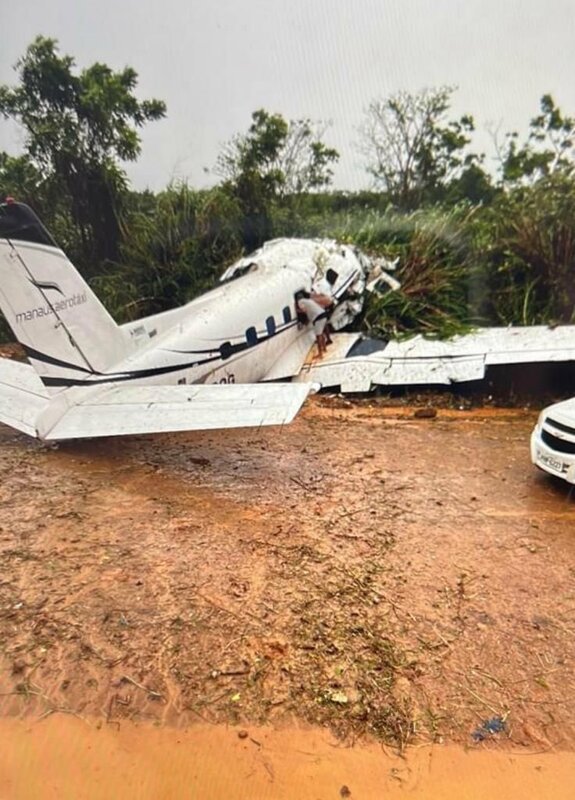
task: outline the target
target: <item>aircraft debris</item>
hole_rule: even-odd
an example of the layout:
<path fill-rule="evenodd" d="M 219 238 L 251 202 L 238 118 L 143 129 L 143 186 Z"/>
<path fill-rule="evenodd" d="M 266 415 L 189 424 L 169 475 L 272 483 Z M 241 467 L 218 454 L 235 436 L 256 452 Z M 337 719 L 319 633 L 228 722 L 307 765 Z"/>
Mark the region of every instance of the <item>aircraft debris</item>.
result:
<path fill-rule="evenodd" d="M 575 326 L 484 329 L 443 342 L 417 336 L 405 341 L 380 341 L 344 331 L 362 310 L 366 291 L 400 291 L 400 283 L 392 274 L 398 262 L 370 258 L 355 247 L 330 240 L 277 239 L 228 267 L 217 287 L 182 307 L 118 326 L 30 208 L 14 201 L 0 205 L 0 308 L 25 352 L 30 364 L 0 358 L 0 421 L 44 441 L 155 432 L 289 424 L 310 393 L 322 387 L 353 393 L 369 392 L 377 386 L 442 385 L 484 379 L 488 366 L 575 360 Z M 329 321 L 334 333 L 327 354 L 315 358 L 313 322 L 298 314 L 298 297 L 314 291 L 332 299 Z M 292 378 L 290 385 L 275 382 Z"/>

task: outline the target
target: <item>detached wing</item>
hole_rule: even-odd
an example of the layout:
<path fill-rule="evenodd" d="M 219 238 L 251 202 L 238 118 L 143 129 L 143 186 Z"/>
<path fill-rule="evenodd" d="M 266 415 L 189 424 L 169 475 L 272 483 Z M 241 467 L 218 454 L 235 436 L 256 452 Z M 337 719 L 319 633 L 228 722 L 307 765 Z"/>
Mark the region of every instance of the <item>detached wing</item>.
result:
<path fill-rule="evenodd" d="M 44 387 L 33 367 L 27 364 L 0 358 L 0 421 L 31 436 L 36 436 L 36 420 L 49 404 L 49 399 Z"/>
<path fill-rule="evenodd" d="M 216 385 L 134 386 L 109 387 L 92 394 L 67 410 L 50 429 L 39 430 L 42 439 L 53 440 L 193 430 L 280 425 L 291 422 L 310 392 L 314 390 L 313 384 L 276 384 L 270 385 L 254 384 Z"/>
<path fill-rule="evenodd" d="M 575 361 L 575 326 L 561 326 L 553 329 L 545 326 L 478 329 L 472 333 L 443 341 L 429 340 L 419 336 L 404 341 L 386 342 L 374 340 L 361 341 L 356 334 L 339 334 L 334 337 L 334 344 L 323 358 L 305 364 L 296 380 L 301 381 L 317 381 L 324 387 L 340 386 L 342 392 L 368 392 L 376 385 L 434 385 L 483 380 L 489 366 Z"/>

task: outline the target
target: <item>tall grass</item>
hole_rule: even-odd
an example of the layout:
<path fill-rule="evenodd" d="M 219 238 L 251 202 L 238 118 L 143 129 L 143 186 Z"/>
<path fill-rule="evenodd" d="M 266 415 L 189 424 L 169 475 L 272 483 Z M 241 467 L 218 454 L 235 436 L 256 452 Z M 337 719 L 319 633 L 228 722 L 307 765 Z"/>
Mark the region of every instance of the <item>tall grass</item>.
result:
<path fill-rule="evenodd" d="M 397 274 L 402 290 L 368 298 L 359 326 L 375 336 L 394 337 L 420 332 L 443 338 L 479 325 L 562 323 L 575 322 L 575 181 L 569 175 L 557 174 L 540 180 L 535 185 L 501 193 L 486 207 L 461 204 L 448 208 L 437 206 L 402 215 L 373 196 L 311 195 L 296 201 L 292 198 L 272 207 L 275 236 L 327 237 L 356 245 L 369 254 L 400 260 Z M 102 264 L 93 287 L 120 322 L 180 305 L 213 285 L 224 267 L 243 253 L 244 220 L 237 200 L 222 187 L 200 192 L 180 183 L 154 196 L 151 192 L 130 196 L 124 223 L 120 262 Z M 59 229 L 73 240 L 72 224 L 60 219 Z M 0 338 L 12 338 L 0 316 Z"/>
<path fill-rule="evenodd" d="M 500 197 L 484 216 L 485 257 L 491 288 L 489 316 L 497 322 L 529 325 L 545 323 L 571 323 L 575 321 L 575 184 L 572 178 L 562 174 L 556 174 L 540 180 L 534 187 L 521 188 Z"/>
<path fill-rule="evenodd" d="M 214 284 L 223 265 L 241 254 L 240 214 L 235 202 L 223 191 L 196 192 L 183 183 L 169 188 L 156 197 L 150 207 L 132 212 L 126 223 L 120 263 L 109 265 L 105 272 L 94 281 L 94 288 L 119 319 L 131 319 L 165 310 L 185 303 Z"/>
<path fill-rule="evenodd" d="M 362 322 L 364 328 L 374 336 L 397 337 L 419 332 L 442 338 L 467 331 L 478 318 L 472 303 L 471 281 L 474 271 L 474 255 L 469 230 L 474 211 L 462 205 L 449 211 L 438 208 L 385 220 L 386 224 L 378 228 L 361 228 L 358 239 L 367 248 L 382 251 L 381 236 L 390 242 L 384 249 L 387 257 L 399 257 L 397 276 L 401 283 L 401 290 L 380 296 L 372 294 L 368 300 Z"/>
<path fill-rule="evenodd" d="M 360 324 L 366 331 L 375 336 L 395 337 L 418 332 L 444 337 L 468 330 L 471 324 L 477 321 L 478 313 L 472 289 L 475 271 L 471 227 L 476 211 L 465 204 L 447 210 L 439 207 L 408 213 L 399 213 L 391 207 L 382 212 L 372 209 L 346 210 L 338 214 L 318 215 L 301 222 L 300 235 L 327 237 L 356 245 L 372 256 L 384 256 L 390 260 L 399 259 L 397 277 L 401 283 L 401 291 L 369 296 Z"/>

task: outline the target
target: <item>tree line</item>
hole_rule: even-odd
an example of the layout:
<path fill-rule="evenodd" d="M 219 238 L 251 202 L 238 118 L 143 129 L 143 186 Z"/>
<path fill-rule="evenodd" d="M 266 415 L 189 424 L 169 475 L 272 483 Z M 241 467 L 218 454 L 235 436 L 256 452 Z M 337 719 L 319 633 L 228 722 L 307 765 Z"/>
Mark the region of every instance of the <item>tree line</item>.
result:
<path fill-rule="evenodd" d="M 571 323 L 575 314 L 575 213 L 574 145 L 575 119 L 564 114 L 550 94 L 544 95 L 524 137 L 512 131 L 496 139 L 497 169 L 486 169 L 484 154 L 474 152 L 471 141 L 475 125 L 472 115 L 454 116 L 451 110 L 455 86 L 428 88 L 416 93 L 397 92 L 369 103 L 357 132 L 371 188 L 355 192 L 336 191 L 331 187 L 339 152 L 328 144 L 329 125 L 313 119 L 290 119 L 262 108 L 253 112 L 249 128 L 224 144 L 211 171 L 218 181 L 212 189 L 198 190 L 181 181 L 157 193 L 133 190 L 122 165 L 139 158 L 141 127 L 162 119 L 168 111 L 161 99 L 137 100 L 137 73 L 129 67 L 117 72 L 100 62 L 79 70 L 71 56 L 61 54 L 55 40 L 38 36 L 16 63 L 16 84 L 0 86 L 0 115 L 19 124 L 24 134 L 22 155 L 0 154 L 0 198 L 12 196 L 31 205 L 120 322 L 181 304 L 213 285 L 221 271 L 232 260 L 276 236 L 329 236 L 398 260 L 402 291 L 371 298 L 359 323 L 369 332 L 386 336 L 421 331 L 444 336 L 477 325 Z"/>

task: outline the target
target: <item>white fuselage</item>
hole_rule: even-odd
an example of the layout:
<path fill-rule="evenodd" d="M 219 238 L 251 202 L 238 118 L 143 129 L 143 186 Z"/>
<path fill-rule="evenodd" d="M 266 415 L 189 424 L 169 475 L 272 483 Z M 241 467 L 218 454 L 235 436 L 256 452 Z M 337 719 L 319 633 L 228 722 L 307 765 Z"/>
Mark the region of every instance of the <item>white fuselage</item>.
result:
<path fill-rule="evenodd" d="M 369 261 L 352 247 L 325 240 L 276 240 L 229 267 L 218 287 L 184 306 L 119 327 L 79 273 L 30 209 L 21 203 L 0 204 L 0 308 L 27 356 L 30 365 L 0 369 L 0 420 L 43 440 L 57 440 L 136 433 L 286 424 L 292 420 L 314 385 L 281 387 L 270 383 L 299 373 L 315 340 L 311 320 L 297 318 L 297 300 L 325 278 L 333 289 L 331 295 L 342 325 L 357 312 L 354 305 L 364 286 Z"/>
<path fill-rule="evenodd" d="M 179 309 L 122 326 L 132 345 L 133 353 L 107 373 L 117 379 L 129 374 L 131 383 L 251 383 L 263 380 L 286 351 L 302 338 L 308 351 L 315 339 L 309 326 L 298 324 L 295 297 L 296 292 L 309 287 L 310 277 L 300 270 L 286 267 L 267 274 L 264 281 L 258 272 L 245 275 L 220 286 Z M 101 375 L 99 382 L 110 378 Z"/>
<path fill-rule="evenodd" d="M 338 278 L 334 290 L 336 304 L 350 287 L 365 280 L 365 266 L 351 247 L 309 240 L 274 240 L 247 258 L 242 259 L 227 270 L 220 285 L 182 307 L 124 325 L 121 329 L 128 342 L 128 356 L 102 375 L 82 380 L 82 385 L 127 380 L 131 383 L 252 383 L 289 377 L 298 372 L 315 340 L 312 325 L 297 323 L 296 293 L 302 290 L 309 291 L 326 264 L 337 269 Z"/>

